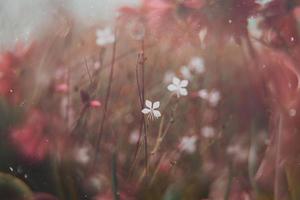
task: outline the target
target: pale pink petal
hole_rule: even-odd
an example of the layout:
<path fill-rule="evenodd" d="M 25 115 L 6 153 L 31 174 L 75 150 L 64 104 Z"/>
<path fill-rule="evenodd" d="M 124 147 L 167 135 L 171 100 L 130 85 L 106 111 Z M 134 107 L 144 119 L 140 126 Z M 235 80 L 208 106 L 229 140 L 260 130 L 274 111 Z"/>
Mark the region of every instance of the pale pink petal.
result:
<path fill-rule="evenodd" d="M 63 84 L 58 84 L 55 89 L 56 89 L 57 92 L 63 92 L 61 93 L 67 92 L 69 88 L 67 84 L 65 83 L 61 83 Z"/>
<path fill-rule="evenodd" d="M 90 106 L 96 108 L 96 107 L 100 107 L 101 106 L 101 102 L 97 100 L 93 100 L 91 101 L 90 102 Z"/>

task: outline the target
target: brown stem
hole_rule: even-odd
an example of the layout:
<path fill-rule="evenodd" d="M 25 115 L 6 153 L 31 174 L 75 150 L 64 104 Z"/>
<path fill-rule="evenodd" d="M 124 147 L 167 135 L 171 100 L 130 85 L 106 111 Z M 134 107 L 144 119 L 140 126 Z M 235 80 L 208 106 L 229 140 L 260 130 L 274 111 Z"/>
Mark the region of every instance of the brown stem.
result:
<path fill-rule="evenodd" d="M 281 113 L 279 116 L 279 120 L 277 136 L 276 141 L 276 152 L 275 169 L 275 174 L 274 191 L 274 200 L 280 200 L 280 167 L 281 153 L 281 149 L 282 131 L 282 123 L 283 117 Z"/>
<path fill-rule="evenodd" d="M 99 146 L 101 143 L 102 138 L 103 136 L 103 132 L 104 124 L 106 119 L 108 107 L 109 100 L 112 86 L 114 72 L 114 68 L 116 57 L 116 46 L 117 42 L 115 41 L 113 44 L 112 57 L 111 61 L 111 65 L 109 79 L 107 88 L 106 93 L 104 104 L 104 110 L 102 115 L 102 119 L 100 125 L 100 129 L 96 137 L 96 145 L 95 143 L 96 152 L 94 162 L 92 166 L 94 166 L 98 157 L 99 153 Z M 115 36 L 117 31 L 115 29 Z"/>

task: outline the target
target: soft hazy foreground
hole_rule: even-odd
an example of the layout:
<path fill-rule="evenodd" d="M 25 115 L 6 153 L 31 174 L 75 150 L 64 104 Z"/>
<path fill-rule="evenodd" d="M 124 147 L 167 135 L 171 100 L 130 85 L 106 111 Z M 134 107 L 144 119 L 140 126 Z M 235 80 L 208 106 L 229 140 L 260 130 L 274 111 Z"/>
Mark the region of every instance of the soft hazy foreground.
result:
<path fill-rule="evenodd" d="M 143 0 L 139 2 L 111 1 L 39 1 L 1 1 L 0 105 L 0 200 L 211 200 L 300 200 L 300 114 L 300 0 Z"/>

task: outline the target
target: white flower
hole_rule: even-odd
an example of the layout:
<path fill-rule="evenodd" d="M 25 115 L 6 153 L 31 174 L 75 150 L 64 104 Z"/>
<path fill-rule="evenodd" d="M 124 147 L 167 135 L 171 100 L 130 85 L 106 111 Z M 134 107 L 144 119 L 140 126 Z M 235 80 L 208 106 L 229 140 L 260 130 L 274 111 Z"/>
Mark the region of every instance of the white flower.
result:
<path fill-rule="evenodd" d="M 292 108 L 291 109 L 290 108 L 288 112 L 290 117 L 292 117 L 296 116 L 297 112 L 296 109 Z"/>
<path fill-rule="evenodd" d="M 212 106 L 217 106 L 219 102 L 219 101 L 221 98 L 220 92 L 216 90 L 212 90 L 210 93 L 208 101 L 209 101 Z"/>
<path fill-rule="evenodd" d="M 203 99 L 207 100 L 209 95 L 208 91 L 205 89 L 200 90 L 198 92 L 198 96 L 202 98 Z"/>
<path fill-rule="evenodd" d="M 178 98 L 181 96 L 187 96 L 188 92 L 186 88 L 188 84 L 188 80 L 181 80 L 176 77 L 173 77 L 172 83 L 168 85 L 167 89 L 172 92 L 175 92 Z"/>
<path fill-rule="evenodd" d="M 105 46 L 109 44 L 111 44 L 115 42 L 115 36 L 112 29 L 109 27 L 102 29 L 98 29 L 96 32 L 97 39 L 96 40 L 96 44 L 100 46 Z"/>
<path fill-rule="evenodd" d="M 139 131 L 138 130 L 134 130 L 130 135 L 129 139 L 129 143 L 132 144 L 136 144 L 138 141 L 140 136 L 139 135 Z"/>
<path fill-rule="evenodd" d="M 196 150 L 196 145 L 197 137 L 195 136 L 184 136 L 181 140 L 180 145 L 179 143 L 179 147 L 181 151 L 186 151 L 184 152 L 189 153 L 191 154 L 195 152 Z"/>
<path fill-rule="evenodd" d="M 248 18 L 248 22 L 247 27 L 249 34 L 255 38 L 259 38 L 262 37 L 263 33 L 263 32 L 259 27 L 260 22 L 262 21 L 262 17 L 253 17 L 253 16 Z"/>
<path fill-rule="evenodd" d="M 201 48 L 205 48 L 205 46 L 204 41 L 207 35 L 207 28 L 204 28 L 200 30 L 199 34 L 200 44 L 201 42 L 200 46 L 201 44 Z"/>
<path fill-rule="evenodd" d="M 247 148 L 241 146 L 241 144 L 234 144 L 229 146 L 228 146 L 226 150 L 226 153 L 229 155 L 233 156 L 233 158 L 237 161 L 246 161 L 248 159 L 248 155 L 249 155 L 248 149 L 245 149 Z"/>
<path fill-rule="evenodd" d="M 201 129 L 201 133 L 204 138 L 213 138 L 215 135 L 215 131 L 213 127 L 209 126 L 206 126 Z"/>
<path fill-rule="evenodd" d="M 155 109 L 158 109 L 160 107 L 160 103 L 161 102 L 157 101 L 152 104 L 152 102 L 148 100 L 145 101 L 145 106 L 146 106 L 142 111 L 142 113 L 149 116 L 151 118 L 149 119 L 159 118 L 161 115 L 160 111 Z"/>
<path fill-rule="evenodd" d="M 210 105 L 214 107 L 217 106 L 221 98 L 221 95 L 219 91 L 214 89 L 213 90 L 209 92 L 205 89 L 203 89 L 198 91 L 198 96 L 203 99 L 208 101 Z"/>
<path fill-rule="evenodd" d="M 90 152 L 90 148 L 89 148 L 85 146 L 83 147 L 78 148 L 75 152 L 75 157 L 76 161 L 82 164 L 86 164 L 90 161 L 90 157 L 89 152 Z"/>
<path fill-rule="evenodd" d="M 164 76 L 164 82 L 167 83 L 171 82 L 173 77 L 175 76 L 175 73 L 171 72 L 172 71 L 167 71 Z"/>
<path fill-rule="evenodd" d="M 196 73 L 201 74 L 205 71 L 205 68 L 203 59 L 200 57 L 193 57 L 191 60 L 189 65 L 191 69 L 195 71 Z"/>
<path fill-rule="evenodd" d="M 184 78 L 190 80 L 192 79 L 192 75 L 190 69 L 186 66 L 182 66 L 180 70 L 181 73 Z"/>

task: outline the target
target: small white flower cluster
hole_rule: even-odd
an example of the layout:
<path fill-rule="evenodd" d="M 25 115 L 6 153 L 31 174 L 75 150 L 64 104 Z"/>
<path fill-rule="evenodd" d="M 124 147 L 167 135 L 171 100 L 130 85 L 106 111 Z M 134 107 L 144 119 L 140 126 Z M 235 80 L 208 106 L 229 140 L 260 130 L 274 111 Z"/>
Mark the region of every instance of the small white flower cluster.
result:
<path fill-rule="evenodd" d="M 178 98 L 181 96 L 187 96 L 188 94 L 188 92 L 186 88 L 188 85 L 188 80 L 181 80 L 178 78 L 174 76 L 172 80 L 172 83 L 168 85 L 167 89 L 175 94 L 176 94 L 177 98 Z M 142 110 L 141 112 L 149 117 L 151 120 L 159 118 L 161 115 L 160 111 L 158 109 L 160 106 L 160 101 L 152 102 L 150 100 L 146 100 L 145 102 L 145 106 Z"/>
<path fill-rule="evenodd" d="M 98 29 L 96 32 L 97 39 L 96 40 L 96 44 L 99 46 L 105 46 L 111 44 L 115 42 L 115 34 L 114 34 L 112 29 L 109 27 L 102 29 Z"/>
<path fill-rule="evenodd" d="M 193 77 L 193 73 L 200 74 L 204 73 L 205 69 L 204 60 L 200 57 L 193 57 L 190 61 L 188 65 L 182 66 L 180 70 L 182 76 L 186 79 L 191 80 Z"/>
<path fill-rule="evenodd" d="M 219 91 L 215 89 L 211 90 L 210 93 L 207 89 L 203 89 L 198 91 L 198 96 L 203 99 L 209 102 L 210 105 L 214 107 L 217 106 L 221 98 L 221 95 Z"/>

